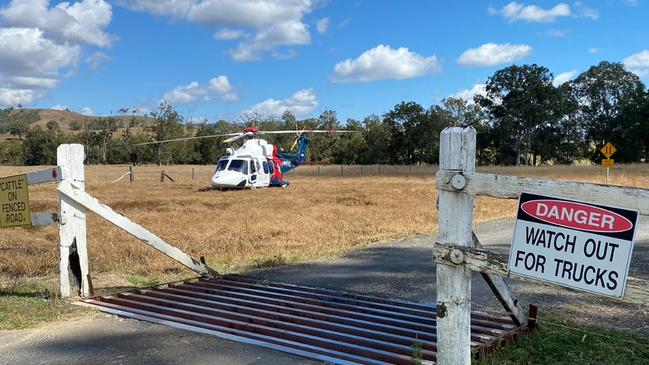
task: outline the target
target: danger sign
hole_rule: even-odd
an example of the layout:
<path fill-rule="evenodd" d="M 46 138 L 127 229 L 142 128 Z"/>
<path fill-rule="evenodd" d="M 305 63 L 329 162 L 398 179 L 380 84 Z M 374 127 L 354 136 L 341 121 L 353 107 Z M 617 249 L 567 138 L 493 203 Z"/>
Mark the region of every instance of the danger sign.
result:
<path fill-rule="evenodd" d="M 26 175 L 17 175 L 8 177 L 0 178 L 0 227 L 31 226 L 31 218 L 28 193 L 28 183 Z"/>
<path fill-rule="evenodd" d="M 623 297 L 626 283 L 635 234 L 638 212 L 630 210 L 526 193 L 521 193 L 516 224 L 508 265 L 510 272 L 536 279 L 598 294 L 619 298 Z"/>

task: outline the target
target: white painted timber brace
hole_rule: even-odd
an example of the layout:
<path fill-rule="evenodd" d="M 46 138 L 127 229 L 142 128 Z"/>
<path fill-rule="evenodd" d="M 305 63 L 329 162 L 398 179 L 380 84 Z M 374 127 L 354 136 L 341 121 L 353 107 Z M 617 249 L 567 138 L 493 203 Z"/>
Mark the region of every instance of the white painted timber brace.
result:
<path fill-rule="evenodd" d="M 79 285 L 80 296 L 90 296 L 90 291 L 88 263 L 85 208 L 63 194 L 59 192 L 59 208 L 61 223 L 59 227 L 60 245 L 60 293 L 62 297 L 69 297 L 71 293 L 70 279 L 79 280 L 75 286 Z M 83 191 L 85 187 L 84 161 L 85 157 L 84 146 L 80 144 L 62 144 L 57 149 L 57 164 L 60 169 L 61 184 L 67 184 L 74 183 L 78 190 Z M 78 256 L 79 267 L 75 268 L 76 262 L 71 263 L 70 258 L 75 256 L 75 252 Z"/>
<path fill-rule="evenodd" d="M 574 290 L 562 286 L 529 278 L 510 272 L 507 266 L 508 262 L 507 255 L 477 248 L 471 248 L 460 246 L 450 246 L 446 244 L 436 243 L 433 248 L 433 253 L 436 263 L 444 265 L 450 265 L 466 268 L 470 270 L 492 275 L 511 278 L 523 281 L 538 283 L 549 286 L 558 287 L 568 290 Z M 624 297 L 618 300 L 636 304 L 649 305 L 649 281 L 628 277 Z"/>
<path fill-rule="evenodd" d="M 79 188 L 74 184 L 64 180 L 59 186 L 58 190 L 65 198 L 74 202 L 78 205 L 90 210 L 152 247 L 197 273 L 206 276 L 214 276 L 219 274 L 204 264 L 194 259 L 179 249 L 169 244 L 153 233 L 103 204 L 98 200 Z"/>
<path fill-rule="evenodd" d="M 61 181 L 62 176 L 61 169 L 58 165 L 54 167 L 33 172 L 29 172 L 25 174 L 27 179 L 28 185 L 35 185 L 44 183 Z M 46 226 L 60 223 L 60 217 L 58 213 L 31 213 L 31 222 L 33 227 Z"/>
<path fill-rule="evenodd" d="M 649 215 L 649 189 L 605 185 L 545 179 L 526 178 L 482 173 L 474 173 L 464 172 L 460 174 L 456 171 L 448 171 L 440 169 L 437 174 L 437 189 L 444 191 L 460 191 L 470 195 L 484 195 L 499 198 L 518 199 L 522 191 L 532 192 L 536 194 L 554 196 L 578 200 L 584 200 L 598 204 L 612 204 L 620 208 L 637 209 L 643 215 Z M 465 182 L 461 188 L 453 186 L 454 177 L 458 180 L 460 175 Z"/>
<path fill-rule="evenodd" d="M 58 213 L 31 213 L 31 222 L 33 227 L 39 227 L 57 224 L 61 223 L 60 222 L 60 217 Z"/>
<path fill-rule="evenodd" d="M 527 323 L 527 316 L 523 307 L 519 301 L 514 295 L 505 281 L 503 277 L 489 273 L 481 272 L 481 275 L 497 298 L 510 315 L 515 325 L 520 326 Z M 483 248 L 477 236 L 473 232 L 473 242 L 475 248 L 481 250 Z M 436 263 L 440 263 L 437 256 L 434 250 L 434 255 Z"/>
<path fill-rule="evenodd" d="M 33 185 L 51 182 L 56 182 L 61 181 L 62 177 L 62 169 L 58 166 L 50 168 L 33 172 L 26 173 L 28 185 Z"/>
<path fill-rule="evenodd" d="M 468 268 L 446 265 L 437 265 L 436 275 L 437 291 L 437 362 L 441 365 L 458 365 L 471 363 L 471 344 L 470 322 L 471 300 L 471 272 Z M 473 246 L 472 229 L 472 220 L 474 200 L 473 195 L 461 193 L 455 190 L 439 190 L 439 241 L 443 244 L 467 246 Z M 475 159 L 476 131 L 471 127 L 467 128 L 448 128 L 442 131 L 440 138 L 440 171 L 451 173 L 475 173 Z M 463 188 L 461 180 L 453 182 L 456 186 Z"/>

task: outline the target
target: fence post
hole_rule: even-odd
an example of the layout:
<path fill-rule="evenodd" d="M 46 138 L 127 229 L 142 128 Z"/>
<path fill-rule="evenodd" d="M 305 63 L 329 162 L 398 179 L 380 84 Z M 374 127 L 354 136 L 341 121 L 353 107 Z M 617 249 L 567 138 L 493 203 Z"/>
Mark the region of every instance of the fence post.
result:
<path fill-rule="evenodd" d="M 471 297 L 471 271 L 462 267 L 456 267 L 438 264 L 436 272 L 437 298 L 437 334 L 438 348 L 437 361 L 441 365 L 471 364 L 470 344 L 471 340 L 470 325 Z M 439 242 L 443 244 L 469 246 L 472 242 L 472 234 L 473 196 L 460 191 L 464 186 L 466 182 L 462 177 L 458 177 L 453 186 L 459 191 L 443 191 L 438 189 L 439 199 Z M 475 171 L 475 158 L 476 132 L 472 127 L 464 128 L 453 127 L 442 130 L 440 138 L 440 170 L 452 171 L 460 173 Z"/>
<path fill-rule="evenodd" d="M 192 181 L 196 180 L 195 179 L 195 169 L 196 168 L 192 167 Z"/>
<path fill-rule="evenodd" d="M 162 170 L 160 174 L 160 182 L 163 183 L 164 183 L 164 178 L 166 173 L 165 170 Z"/>
<path fill-rule="evenodd" d="M 340 176 L 344 176 L 344 167 L 342 164 L 340 167 Z"/>
<path fill-rule="evenodd" d="M 70 278 L 71 274 L 76 281 L 75 286 L 79 287 L 81 296 L 90 296 L 88 261 L 86 238 L 86 216 L 85 208 L 59 192 L 59 206 L 61 221 L 59 228 L 60 242 L 60 293 L 62 297 L 69 297 L 71 293 Z M 61 183 L 68 182 L 84 192 L 85 188 L 84 165 L 85 154 L 83 144 L 62 144 L 57 149 L 57 164 L 61 169 L 62 179 Z"/>
<path fill-rule="evenodd" d="M 132 165 L 130 166 L 129 167 L 129 173 L 130 171 L 129 178 L 129 182 L 131 182 L 131 183 L 135 181 L 135 170 L 133 165 Z"/>

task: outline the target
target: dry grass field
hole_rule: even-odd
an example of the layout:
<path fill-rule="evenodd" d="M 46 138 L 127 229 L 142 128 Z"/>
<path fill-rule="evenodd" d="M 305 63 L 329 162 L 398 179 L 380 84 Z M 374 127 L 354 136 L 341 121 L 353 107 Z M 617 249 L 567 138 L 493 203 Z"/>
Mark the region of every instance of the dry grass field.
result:
<path fill-rule="evenodd" d="M 382 176 L 313 177 L 315 166 L 306 166 L 297 170 L 296 176 L 288 176 L 291 184 L 288 188 L 221 192 L 206 189 L 213 166 L 176 166 L 164 167 L 176 182 L 159 183 L 160 166 L 137 167 L 137 181 L 131 184 L 126 179 L 114 184 L 110 183 L 128 169 L 124 166 L 88 166 L 86 171 L 88 191 L 113 208 L 194 256 L 205 256 L 209 264 L 221 272 L 238 272 L 253 268 L 325 259 L 341 255 L 352 249 L 373 243 L 433 232 L 437 229 L 436 195 L 432 175 Z M 190 274 L 174 262 L 95 215 L 88 214 L 88 238 L 91 272 L 99 277 L 115 274 L 143 277 L 175 277 Z M 25 229 L 5 229 L 0 231 L 0 284 L 32 277 L 56 277 L 58 270 L 58 227 L 45 228 Z M 481 170 L 523 176 L 540 176 L 581 181 L 604 182 L 604 169 L 594 166 L 549 166 L 529 168 L 486 168 Z M 475 219 L 480 222 L 514 215 L 516 202 L 481 197 L 476 202 Z M 628 165 L 614 168 L 611 184 L 649 187 L 649 165 Z M 54 184 L 31 187 L 30 198 L 33 212 L 57 210 L 57 197 Z M 40 168 L 36 167 L 0 167 L 0 177 Z M 191 179 L 192 168 L 196 168 L 196 180 Z"/>

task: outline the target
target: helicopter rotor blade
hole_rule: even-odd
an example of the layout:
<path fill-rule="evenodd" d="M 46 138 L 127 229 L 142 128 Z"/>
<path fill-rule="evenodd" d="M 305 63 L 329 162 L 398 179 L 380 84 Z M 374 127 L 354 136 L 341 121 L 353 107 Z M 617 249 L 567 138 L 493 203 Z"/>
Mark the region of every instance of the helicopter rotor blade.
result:
<path fill-rule="evenodd" d="M 238 133 L 232 137 L 228 138 L 222 141 L 225 143 L 228 143 L 233 142 L 239 139 L 244 137 L 247 134 L 242 133 Z"/>
<path fill-rule="evenodd" d="M 309 130 L 305 129 L 298 133 L 300 135 L 304 133 L 310 134 L 311 133 L 357 133 L 357 131 L 337 130 Z M 258 134 L 293 134 L 297 132 L 290 130 L 283 130 L 281 131 L 262 131 L 256 133 Z"/>
<path fill-rule="evenodd" d="M 130 145 L 133 146 L 138 146 L 156 144 L 166 143 L 173 142 L 190 140 L 199 139 L 213 138 L 222 137 L 237 136 L 241 133 L 230 133 L 228 134 L 208 135 L 204 136 L 184 137 L 165 140 L 146 142 L 134 144 Z"/>

